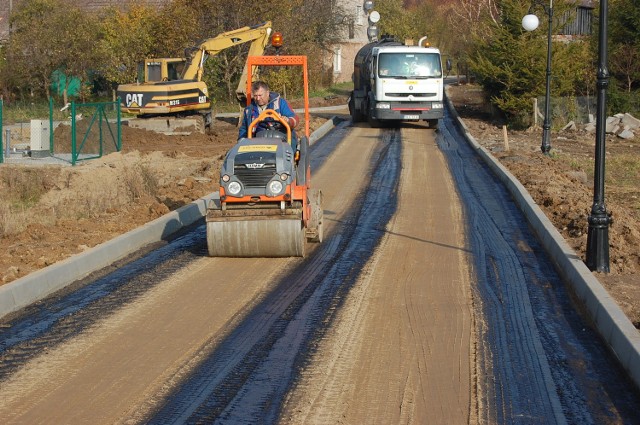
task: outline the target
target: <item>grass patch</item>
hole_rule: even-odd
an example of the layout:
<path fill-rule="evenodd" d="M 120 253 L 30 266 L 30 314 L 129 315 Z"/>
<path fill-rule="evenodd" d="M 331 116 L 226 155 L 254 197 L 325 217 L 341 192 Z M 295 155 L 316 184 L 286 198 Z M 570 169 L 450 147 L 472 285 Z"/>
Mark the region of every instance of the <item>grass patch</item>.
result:
<path fill-rule="evenodd" d="M 342 83 L 338 83 L 326 88 L 318 89 L 309 93 L 310 97 L 318 97 L 341 96 L 349 96 L 351 91 L 353 90 L 353 82 L 344 82 Z"/>
<path fill-rule="evenodd" d="M 16 168 L 6 168 L 0 173 L 4 196 L 8 202 L 16 206 L 27 208 L 34 205 L 40 200 L 41 196 L 49 190 L 50 183 L 50 179 L 46 172 L 42 169 Z"/>
<path fill-rule="evenodd" d="M 637 184 L 640 179 L 640 159 L 636 156 L 626 155 L 607 158 L 606 169 L 608 176 L 605 177 L 614 185 L 626 188 L 637 188 Z"/>
<path fill-rule="evenodd" d="M 25 229 L 27 225 L 35 221 L 41 221 L 42 217 L 34 213 L 32 207 L 36 206 L 44 194 L 48 192 L 53 185 L 54 179 L 59 170 L 40 168 L 2 167 L 0 171 L 0 237 L 17 233 Z"/>
<path fill-rule="evenodd" d="M 147 164 L 139 163 L 131 167 L 125 167 L 123 174 L 124 183 L 129 200 L 133 202 L 140 199 L 145 196 L 149 196 L 154 198 L 158 195 L 160 186 L 158 178 L 153 172 Z"/>

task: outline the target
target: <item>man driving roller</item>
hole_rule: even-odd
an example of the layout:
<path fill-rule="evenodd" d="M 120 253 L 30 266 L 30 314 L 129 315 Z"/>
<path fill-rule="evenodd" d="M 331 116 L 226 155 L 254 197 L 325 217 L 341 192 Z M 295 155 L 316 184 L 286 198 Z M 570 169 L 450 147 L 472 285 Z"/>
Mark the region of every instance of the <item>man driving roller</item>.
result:
<path fill-rule="evenodd" d="M 297 138 L 293 130 L 299 122 L 299 117 L 292 109 L 284 98 L 281 97 L 278 93 L 270 92 L 269 87 L 266 82 L 260 81 L 252 82 L 251 89 L 251 93 L 252 99 L 251 104 L 244 109 L 242 118 L 242 122 L 239 129 L 238 140 L 242 138 L 248 137 L 248 129 L 250 124 L 266 109 L 271 109 L 278 113 L 289 126 L 292 131 L 292 144 L 295 151 L 295 142 Z M 273 118 L 268 117 L 262 122 L 253 127 L 254 136 L 258 133 L 269 128 L 269 121 L 274 122 Z"/>

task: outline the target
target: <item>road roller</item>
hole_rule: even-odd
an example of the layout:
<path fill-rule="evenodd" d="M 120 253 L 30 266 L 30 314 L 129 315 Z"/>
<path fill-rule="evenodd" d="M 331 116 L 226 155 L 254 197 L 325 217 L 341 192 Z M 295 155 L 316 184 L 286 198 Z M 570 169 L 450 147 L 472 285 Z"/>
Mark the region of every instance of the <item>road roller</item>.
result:
<path fill-rule="evenodd" d="M 323 236 L 322 191 L 311 187 L 310 171 L 308 95 L 305 71 L 305 134 L 294 143 L 293 131 L 285 120 L 272 110 L 266 109 L 249 125 L 248 137 L 240 139 L 225 156 L 220 173 L 219 199 L 212 200 L 207 208 L 206 225 L 208 252 L 211 257 L 304 257 L 307 242 L 322 242 Z M 270 122 L 268 127 L 254 135 L 253 129 L 261 122 Z"/>

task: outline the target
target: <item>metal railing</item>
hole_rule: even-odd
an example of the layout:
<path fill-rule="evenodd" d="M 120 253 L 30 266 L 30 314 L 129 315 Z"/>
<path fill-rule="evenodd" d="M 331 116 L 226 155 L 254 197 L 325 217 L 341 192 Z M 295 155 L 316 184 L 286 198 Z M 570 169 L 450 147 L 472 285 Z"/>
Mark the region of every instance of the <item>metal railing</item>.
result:
<path fill-rule="evenodd" d="M 53 157 L 69 162 L 73 165 L 80 161 L 99 158 L 106 154 L 122 150 L 122 141 L 120 103 L 119 99 L 114 102 L 90 103 L 84 103 L 78 104 L 74 102 L 69 103 L 70 117 L 69 121 L 61 122 L 54 126 L 53 118 L 53 103 L 50 101 L 50 120 L 49 124 L 50 132 L 50 150 Z"/>

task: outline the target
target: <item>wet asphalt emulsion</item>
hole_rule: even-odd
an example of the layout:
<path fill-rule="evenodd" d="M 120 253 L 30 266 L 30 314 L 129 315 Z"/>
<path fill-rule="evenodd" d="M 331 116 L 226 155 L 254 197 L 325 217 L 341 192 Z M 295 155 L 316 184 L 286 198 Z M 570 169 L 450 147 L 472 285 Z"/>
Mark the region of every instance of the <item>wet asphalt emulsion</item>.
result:
<path fill-rule="evenodd" d="M 143 295 L 164 279 L 171 275 L 206 253 L 205 229 L 201 225 L 199 229 L 178 237 L 168 244 L 153 250 L 147 254 L 125 264 L 114 265 L 111 269 L 116 270 L 98 272 L 43 300 L 24 308 L 15 314 L 5 317 L 0 324 L 0 381 L 46 350 L 50 350 L 69 341 L 115 310 Z"/>
<path fill-rule="evenodd" d="M 637 411 L 640 399 L 632 384 L 597 334 L 576 311 L 562 281 L 548 256 L 529 228 L 525 217 L 517 207 L 504 187 L 466 142 L 448 114 L 436 140 L 447 159 L 465 210 L 467 233 L 473 254 L 477 292 L 483 320 L 478 320 L 478 386 L 482 388 L 480 405 L 485 406 L 480 413 L 483 420 L 489 423 L 567 423 L 571 424 L 612 423 L 640 423 L 640 415 Z"/>

